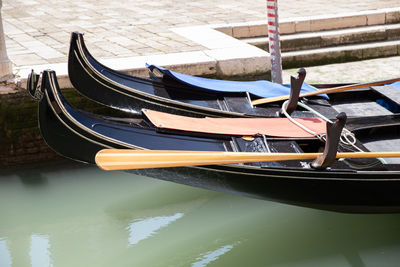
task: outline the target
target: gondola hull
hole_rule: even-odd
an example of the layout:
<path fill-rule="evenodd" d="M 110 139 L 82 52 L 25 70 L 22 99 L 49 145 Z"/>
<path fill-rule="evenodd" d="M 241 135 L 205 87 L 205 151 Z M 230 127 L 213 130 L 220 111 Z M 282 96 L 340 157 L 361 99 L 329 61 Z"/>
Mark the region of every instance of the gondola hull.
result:
<path fill-rule="evenodd" d="M 83 34 L 74 31 L 71 36 L 68 64 L 68 71 L 71 82 L 78 91 L 89 98 L 104 105 L 140 116 L 140 110 L 144 108 L 181 115 L 197 117 L 207 116 L 214 117 L 251 117 L 255 116 L 270 117 L 275 117 L 281 108 L 280 104 L 270 105 L 266 108 L 252 108 L 250 95 L 244 92 L 222 92 L 206 90 L 199 90 L 188 84 L 184 84 L 171 79 L 150 79 L 134 76 L 109 68 L 98 61 L 91 55 L 84 42 Z M 321 100 L 316 106 L 321 112 L 332 119 L 338 113 L 331 109 L 325 109 L 324 105 L 328 102 Z M 310 114 L 294 111 L 294 117 L 310 116 Z M 271 91 L 274 89 L 266 87 L 264 91 Z M 336 85 L 323 85 L 327 87 Z M 249 86 L 245 83 L 243 87 Z M 289 90 L 284 92 L 288 94 Z"/>
<path fill-rule="evenodd" d="M 200 116 L 205 116 L 244 117 L 245 113 L 224 110 L 218 105 L 218 101 L 222 96 L 203 92 L 187 91 L 188 88 L 176 85 L 170 85 L 144 78 L 130 76 L 125 73 L 113 70 L 103 65 L 94 58 L 87 49 L 83 39 L 83 35 L 73 31 L 71 38 L 68 62 L 68 73 L 72 84 L 79 92 L 91 99 L 105 105 L 135 114 L 139 115 L 142 108 L 146 108 L 166 112 L 183 115 Z M 179 100 L 173 100 L 175 95 Z"/>
<path fill-rule="evenodd" d="M 281 102 L 254 107 L 251 103 L 251 95 L 243 92 L 220 92 L 213 90 L 200 90 L 191 84 L 183 83 L 166 76 L 162 78 L 150 79 L 133 76 L 110 68 L 102 64 L 91 55 L 84 42 L 83 34 L 74 32 L 71 36 L 68 64 L 69 77 L 74 87 L 81 93 L 91 99 L 112 108 L 126 111 L 140 118 L 142 108 L 175 114 L 196 117 L 276 117 L 281 109 Z M 329 94 L 329 100 L 322 97 L 314 97 L 306 100 L 308 106 L 328 118 L 334 119 L 339 112 L 346 112 L 349 117 L 365 114 L 366 116 L 385 115 L 397 112 L 400 108 L 400 102 L 393 103 L 390 98 L 392 93 L 386 94 L 387 88 L 383 90 L 370 87 L 366 87 L 355 91 L 349 91 L 336 94 Z M 298 118 L 315 116 L 310 112 L 296 109 L 291 115 Z M 228 88 L 232 81 L 221 81 L 208 79 L 208 82 L 221 84 Z M 316 86 L 320 88 L 326 88 L 338 86 L 342 84 L 326 84 Z M 252 82 L 246 82 L 238 87 L 247 88 Z M 258 91 L 264 91 L 264 85 L 263 81 L 256 81 L 263 85 Z M 265 91 L 272 91 L 274 88 L 266 87 Z"/>
<path fill-rule="evenodd" d="M 262 167 L 255 165 L 224 165 L 136 170 L 128 171 L 132 173 L 192 186 L 250 197 L 301 206 L 334 211 L 364 213 L 384 213 L 400 211 L 400 178 L 399 171 L 358 171 L 346 169 L 340 170 L 336 169 L 316 170 L 309 168 L 290 167 L 282 165 L 277 167 Z M 128 124 L 117 123 L 103 117 L 79 112 L 72 107 L 62 95 L 58 87 L 55 72 L 45 71 L 43 75 L 41 89 L 44 95 L 39 105 L 39 124 L 42 135 L 48 145 L 61 155 L 79 161 L 90 163 L 94 163 L 94 156 L 100 149 L 109 148 L 199 150 L 207 150 L 222 151 L 226 145 L 227 140 L 176 135 L 159 133 L 148 127 L 143 127 L 133 122 Z"/>

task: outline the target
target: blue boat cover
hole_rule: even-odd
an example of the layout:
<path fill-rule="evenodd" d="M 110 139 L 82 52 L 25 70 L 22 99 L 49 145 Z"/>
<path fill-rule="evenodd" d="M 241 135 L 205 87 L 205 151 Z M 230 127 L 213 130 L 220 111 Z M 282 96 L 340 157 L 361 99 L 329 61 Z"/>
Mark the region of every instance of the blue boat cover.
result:
<path fill-rule="evenodd" d="M 219 92 L 227 92 L 231 93 L 234 92 L 238 93 L 243 92 L 247 92 L 255 96 L 263 98 L 285 95 L 290 94 L 290 85 L 282 85 L 265 80 L 253 81 L 233 81 L 212 79 L 197 77 L 175 72 L 159 66 L 146 64 L 146 67 L 153 71 L 153 69 L 157 69 L 164 75 L 184 84 L 192 86 L 194 88 L 202 90 L 207 90 Z M 301 93 L 319 90 L 313 86 L 303 83 Z M 326 94 L 321 94 L 322 97 L 329 99 Z"/>
<path fill-rule="evenodd" d="M 397 89 L 400 90 L 400 81 L 390 84 L 388 84 L 388 85 Z"/>
<path fill-rule="evenodd" d="M 399 112 L 399 108 L 397 104 L 396 104 L 392 101 L 381 98 L 380 98 L 376 100 L 376 103 L 380 105 L 393 113 L 397 113 Z M 400 81 L 389 84 L 384 85 L 386 86 L 390 86 L 398 90 L 400 90 Z"/>

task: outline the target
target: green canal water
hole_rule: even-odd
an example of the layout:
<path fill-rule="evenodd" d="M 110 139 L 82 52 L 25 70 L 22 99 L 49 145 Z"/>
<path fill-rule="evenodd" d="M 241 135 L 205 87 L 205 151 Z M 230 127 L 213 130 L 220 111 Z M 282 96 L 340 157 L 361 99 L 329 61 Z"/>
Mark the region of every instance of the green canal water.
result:
<path fill-rule="evenodd" d="M 196 267 L 213 266 L 400 266 L 400 214 L 372 215 L 343 214 L 314 210 L 198 189 L 120 172 L 105 172 L 93 167 L 75 163 L 65 162 L 49 165 L 0 171 L 0 267 L 30 266 L 34 267 L 93 266 L 191 266 Z"/>

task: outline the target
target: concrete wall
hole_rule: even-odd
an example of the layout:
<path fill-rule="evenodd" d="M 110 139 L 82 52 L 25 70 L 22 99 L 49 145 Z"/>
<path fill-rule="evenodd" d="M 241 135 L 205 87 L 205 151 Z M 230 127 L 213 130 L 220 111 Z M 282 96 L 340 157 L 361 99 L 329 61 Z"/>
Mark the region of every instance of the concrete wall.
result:
<path fill-rule="evenodd" d="M 4 166 L 36 162 L 57 158 L 54 152 L 46 145 L 41 136 L 37 124 L 37 103 L 31 100 L 27 93 L 24 91 L 13 91 L 0 94 L 0 166 Z"/>

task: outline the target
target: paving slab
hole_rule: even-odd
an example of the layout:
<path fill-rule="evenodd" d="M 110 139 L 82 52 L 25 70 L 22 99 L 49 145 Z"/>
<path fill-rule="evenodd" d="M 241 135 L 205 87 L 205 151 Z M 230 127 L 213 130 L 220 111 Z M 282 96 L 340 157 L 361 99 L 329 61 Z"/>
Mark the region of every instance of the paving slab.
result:
<path fill-rule="evenodd" d="M 68 46 L 57 46 L 57 44 L 68 44 L 70 32 L 76 30 L 83 31 L 86 35 L 89 48 L 95 47 L 100 50 L 105 50 L 104 57 L 123 57 L 130 51 L 135 54 L 144 55 L 187 51 L 189 47 L 193 47 L 193 51 L 199 50 L 199 45 L 193 41 L 184 40 L 177 34 L 169 29 L 179 27 L 214 24 L 224 24 L 255 21 L 266 19 L 266 0 L 202 0 L 196 1 L 174 0 L 149 1 L 139 0 L 71 0 L 67 1 L 49 0 L 3 0 L 3 18 L 7 43 L 16 41 L 32 53 L 46 60 L 50 56 L 43 56 L 40 51 L 32 49 L 30 45 L 22 40 L 32 38 L 44 43 L 59 53 L 53 51 L 51 58 L 66 58 Z M 305 0 L 300 2 L 293 0 L 279 0 L 279 14 L 281 18 L 306 17 L 312 15 L 330 15 L 343 12 L 353 12 L 395 7 L 400 6 L 399 0 L 355 0 L 351 1 L 343 0 L 326 1 L 312 0 Z M 108 51 L 107 46 L 122 47 L 114 51 Z M 15 54 L 10 52 L 9 56 L 12 61 Z"/>
<path fill-rule="evenodd" d="M 203 0 L 195 1 L 173 0 L 150 1 L 138 0 L 71 0 L 67 1 L 49 0 L 3 0 L 2 14 L 9 57 L 13 63 L 18 74 L 24 78 L 31 66 L 52 67 L 58 69 L 61 75 L 65 75 L 69 41 L 71 30 L 84 32 L 87 45 L 92 54 L 97 58 L 108 61 L 113 65 L 120 65 L 114 60 L 131 60 L 133 67 L 144 60 L 151 63 L 162 62 L 177 66 L 182 59 L 173 59 L 178 55 L 184 57 L 187 66 L 190 59 L 202 58 L 202 69 L 213 69 L 223 75 L 233 75 L 241 72 L 264 71 L 268 66 L 267 60 L 268 54 L 244 45 L 239 45 L 240 51 L 235 53 L 235 47 L 230 47 L 234 41 L 216 37 L 216 42 L 211 42 L 209 38 L 202 42 L 180 34 L 178 28 L 213 25 L 225 25 L 239 23 L 249 23 L 266 20 L 266 0 Z M 280 0 L 278 4 L 281 21 L 299 19 L 296 23 L 290 23 L 285 26 L 284 31 L 324 28 L 324 23 L 313 23 L 306 19 L 312 16 L 319 16 L 328 20 L 336 14 L 353 12 L 354 16 L 347 17 L 336 22 L 338 26 L 351 20 L 359 24 L 370 24 L 379 23 L 383 20 L 398 21 L 399 13 L 391 10 L 400 6 L 399 0 L 335 0 L 331 1 L 309 0 L 300 1 L 292 0 Z M 370 15 L 356 16 L 360 11 L 370 11 Z M 384 16 L 375 10 L 389 9 Z M 241 35 L 240 29 L 236 28 L 234 35 Z M 199 68 L 195 69 L 192 74 L 198 74 Z M 252 31 L 262 31 L 262 26 Z M 232 65 L 238 67 L 233 70 Z M 69 81 L 63 81 L 66 85 Z"/>

